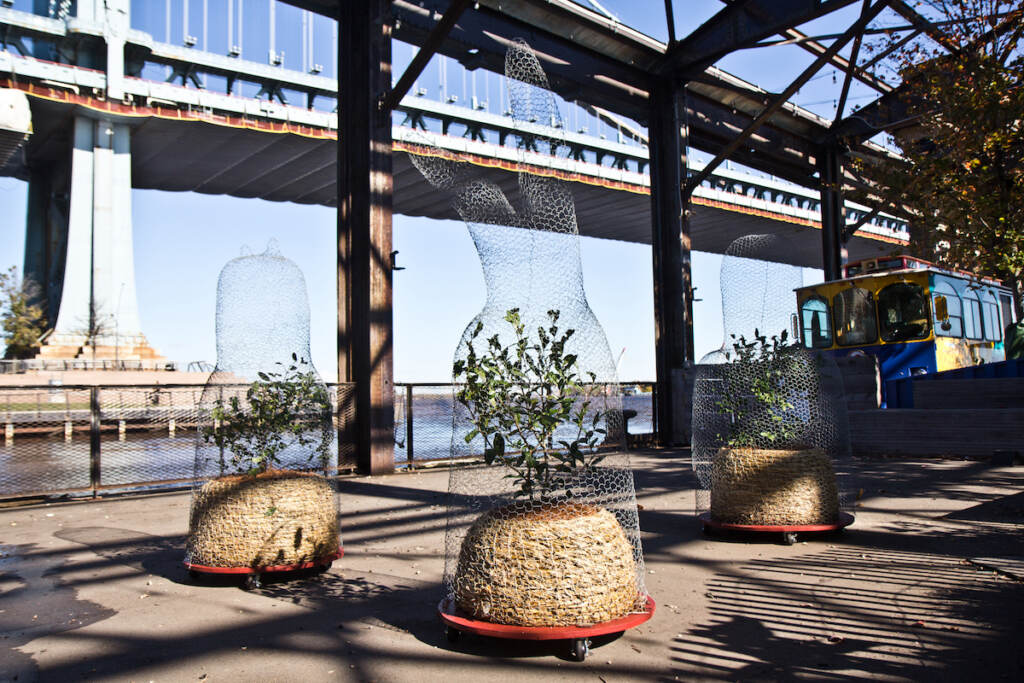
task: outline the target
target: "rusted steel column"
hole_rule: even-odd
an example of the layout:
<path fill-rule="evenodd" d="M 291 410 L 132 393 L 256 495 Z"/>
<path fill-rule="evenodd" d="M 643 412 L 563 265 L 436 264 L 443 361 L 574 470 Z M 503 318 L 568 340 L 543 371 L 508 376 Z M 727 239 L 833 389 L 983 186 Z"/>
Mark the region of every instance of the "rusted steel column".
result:
<path fill-rule="evenodd" d="M 839 148 L 832 143 L 823 146 L 819 162 L 820 192 L 820 207 L 822 230 L 822 266 L 826 281 L 841 279 L 842 255 L 842 233 L 844 225 L 843 204 L 841 190 L 841 164 Z"/>
<path fill-rule="evenodd" d="M 90 484 L 93 498 L 97 497 L 99 488 L 102 482 L 101 465 L 101 448 L 100 431 L 101 425 L 100 400 L 99 395 L 101 390 L 97 387 L 91 387 L 90 392 Z"/>
<path fill-rule="evenodd" d="M 392 146 L 390 114 L 380 107 L 391 88 L 391 25 L 389 0 L 367 0 L 340 3 L 338 55 L 339 72 L 338 115 L 339 142 L 337 183 L 338 203 L 338 382 L 355 382 L 355 425 L 339 424 L 339 438 L 355 442 L 358 470 L 373 474 L 394 471 L 394 449 L 391 252 L 392 248 Z"/>
<path fill-rule="evenodd" d="M 693 363 L 693 332 L 690 225 L 689 220 L 689 193 L 684 194 L 688 130 L 685 124 L 685 94 L 682 85 L 666 80 L 657 85 L 651 94 L 651 113 L 649 122 L 651 177 L 653 275 L 656 336 L 656 419 L 658 439 L 662 446 L 689 442 L 691 397 L 689 376 Z"/>

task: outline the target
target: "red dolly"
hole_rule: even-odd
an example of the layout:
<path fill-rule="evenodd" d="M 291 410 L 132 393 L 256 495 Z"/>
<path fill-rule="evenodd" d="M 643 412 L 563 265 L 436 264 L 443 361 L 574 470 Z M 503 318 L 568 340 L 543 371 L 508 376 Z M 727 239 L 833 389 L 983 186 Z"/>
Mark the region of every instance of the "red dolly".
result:
<path fill-rule="evenodd" d="M 838 521 L 830 524 L 780 525 L 750 525 L 720 522 L 713 519 L 709 511 L 700 514 L 698 518 L 702 522 L 704 534 L 709 534 L 713 530 L 765 533 L 782 533 L 785 545 L 791 545 L 797 543 L 797 533 L 838 531 L 852 524 L 855 518 L 851 513 L 840 512 Z"/>
<path fill-rule="evenodd" d="M 589 626 L 543 627 L 515 626 L 477 620 L 467 617 L 458 610 L 450 597 L 442 600 L 438 607 L 439 614 L 446 627 L 446 636 L 449 642 L 456 642 L 463 632 L 492 637 L 519 640 L 571 640 L 570 655 L 573 661 L 582 662 L 589 652 L 591 638 L 597 636 L 618 633 L 637 626 L 649 620 L 655 611 L 655 601 L 647 595 L 644 611 L 627 615 L 618 619 Z"/>
<path fill-rule="evenodd" d="M 265 574 L 317 568 L 320 573 L 330 568 L 334 560 L 341 558 L 344 553 L 343 548 L 339 547 L 337 551 L 311 561 L 285 565 L 272 565 L 256 567 L 214 567 L 195 564 L 185 561 L 184 564 L 191 578 L 196 579 L 203 574 L 228 575 L 246 575 L 245 587 L 247 590 L 260 588 L 261 584 L 260 577 Z"/>

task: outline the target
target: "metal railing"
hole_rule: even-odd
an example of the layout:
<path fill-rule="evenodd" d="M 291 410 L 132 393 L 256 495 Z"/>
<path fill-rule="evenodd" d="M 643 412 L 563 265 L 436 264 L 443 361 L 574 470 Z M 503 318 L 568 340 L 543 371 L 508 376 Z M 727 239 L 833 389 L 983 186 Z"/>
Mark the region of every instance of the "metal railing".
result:
<path fill-rule="evenodd" d="M 196 440 L 200 420 L 199 405 L 205 384 L 96 386 L 42 385 L 0 386 L 0 499 L 58 496 L 95 496 L 106 492 L 187 487 L 193 482 Z M 451 384 L 400 383 L 395 385 L 395 464 L 399 469 L 450 458 L 454 397 Z M 636 436 L 655 430 L 655 409 L 651 382 L 621 383 L 630 434 Z M 354 384 L 329 384 L 337 428 L 352 424 L 354 413 Z M 336 442 L 331 462 L 338 472 L 355 470 L 355 451 L 351 443 Z"/>
<path fill-rule="evenodd" d="M 0 374 L 23 374 L 29 372 L 49 371 L 58 372 L 77 370 L 132 371 L 177 371 L 177 365 L 173 361 L 131 360 L 103 359 L 96 360 L 78 359 L 27 359 L 25 360 L 0 360 Z"/>
<path fill-rule="evenodd" d="M 455 402 L 452 383 L 395 383 L 395 461 L 397 467 L 409 467 L 421 462 L 446 459 L 450 456 Z M 619 385 L 622 391 L 623 408 L 626 413 L 628 434 L 633 437 L 656 433 L 656 408 L 652 382 L 623 382 Z"/>
<path fill-rule="evenodd" d="M 193 482 L 197 432 L 200 424 L 199 406 L 205 384 L 110 386 L 58 385 L 0 386 L 0 428 L 4 433 L 0 446 L 0 499 L 63 495 L 80 496 L 118 490 L 159 489 L 188 486 Z M 352 423 L 354 384 L 328 385 L 336 426 Z M 331 462 L 336 471 L 355 469 L 355 451 L 349 444 L 334 444 Z"/>

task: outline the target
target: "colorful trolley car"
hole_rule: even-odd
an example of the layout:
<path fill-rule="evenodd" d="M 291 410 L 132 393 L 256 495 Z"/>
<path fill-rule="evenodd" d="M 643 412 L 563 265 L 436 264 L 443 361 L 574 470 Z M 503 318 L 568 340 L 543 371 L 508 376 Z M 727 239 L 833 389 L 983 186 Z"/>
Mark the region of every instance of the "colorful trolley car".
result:
<path fill-rule="evenodd" d="M 1014 320 L 1011 292 L 998 281 L 940 268 L 934 264 L 907 256 L 898 256 L 853 262 L 844 266 L 844 279 L 796 289 L 801 339 L 805 347 L 825 350 L 840 356 L 860 351 L 877 356 L 883 381 L 909 376 L 1004 360 L 1003 329 Z"/>

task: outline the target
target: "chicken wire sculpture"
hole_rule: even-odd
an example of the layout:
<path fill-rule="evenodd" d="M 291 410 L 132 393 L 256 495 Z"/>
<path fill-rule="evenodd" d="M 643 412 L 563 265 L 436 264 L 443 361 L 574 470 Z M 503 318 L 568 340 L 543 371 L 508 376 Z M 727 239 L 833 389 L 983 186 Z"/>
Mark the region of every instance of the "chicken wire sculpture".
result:
<path fill-rule="evenodd" d="M 334 434 L 330 394 L 310 361 L 310 309 L 302 271 L 271 244 L 263 254 L 245 254 L 229 262 L 220 273 L 217 291 L 216 326 L 217 364 L 201 394 L 194 474 L 195 478 L 186 556 L 189 567 L 245 568 L 286 567 L 320 562 L 338 551 L 340 542 L 336 495 L 328 476 L 332 458 Z"/>
<path fill-rule="evenodd" d="M 448 595 L 462 612 L 475 619 L 526 626 L 582 625 L 604 622 L 644 608 L 646 593 L 632 472 L 629 467 L 616 369 L 604 331 L 590 308 L 584 292 L 575 204 L 570 190 L 561 180 L 518 172 L 516 186 L 507 192 L 462 158 L 428 143 L 410 160 L 432 185 L 451 194 L 455 210 L 466 223 L 480 259 L 487 292 L 483 309 L 467 326 L 455 354 L 455 405 L 452 458 L 484 455 L 490 466 L 451 468 L 445 578 Z M 565 158 L 568 149 L 560 137 L 561 115 L 536 56 L 522 40 L 507 49 L 506 78 L 521 161 L 535 154 Z M 552 410 L 548 417 L 533 423 L 538 433 L 515 427 L 537 413 L 538 403 Z M 501 386 L 474 383 L 484 368 Z M 548 387 L 544 379 L 560 378 Z"/>
<path fill-rule="evenodd" d="M 692 424 L 692 463 L 700 485 L 697 497 L 698 514 L 709 510 L 713 522 L 753 526 L 788 526 L 837 523 L 840 511 L 839 493 L 833 460 L 849 455 L 848 425 L 841 377 L 833 358 L 800 347 L 791 330 L 796 288 L 802 286 L 801 268 L 768 260 L 790 252 L 783 238 L 772 235 L 750 235 L 735 240 L 726 251 L 720 270 L 725 341 L 720 349 L 705 356 L 695 370 Z"/>

